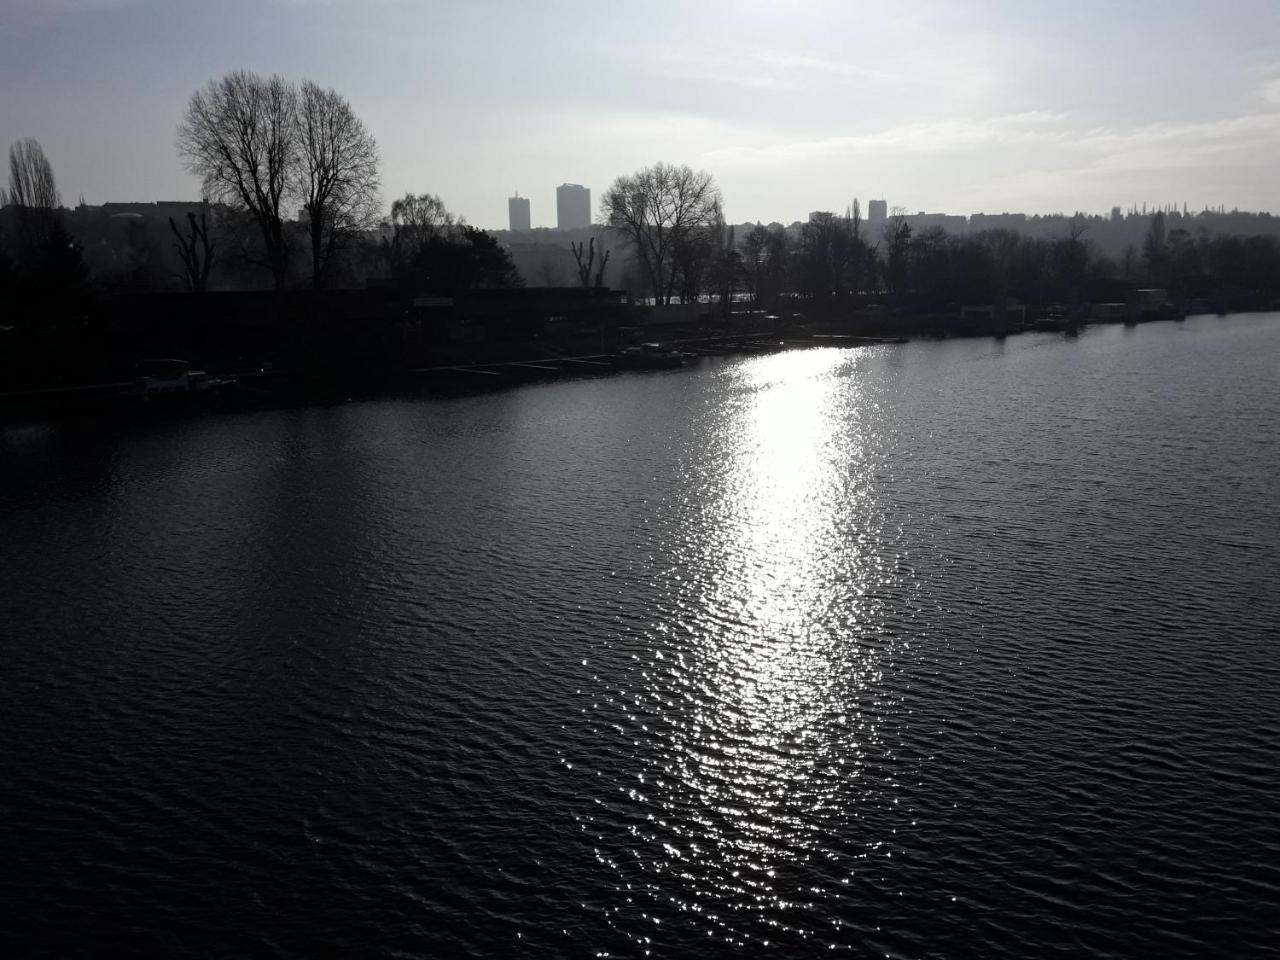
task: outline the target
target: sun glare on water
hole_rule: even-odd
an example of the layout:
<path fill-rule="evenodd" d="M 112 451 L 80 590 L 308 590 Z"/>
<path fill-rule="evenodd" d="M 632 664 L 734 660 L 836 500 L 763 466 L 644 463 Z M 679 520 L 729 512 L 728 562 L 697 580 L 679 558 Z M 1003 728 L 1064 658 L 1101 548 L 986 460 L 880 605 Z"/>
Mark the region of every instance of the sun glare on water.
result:
<path fill-rule="evenodd" d="M 706 916 L 709 934 L 740 942 L 764 935 L 757 926 L 786 927 L 802 894 L 785 880 L 789 865 L 836 856 L 824 846 L 830 821 L 854 816 L 861 759 L 877 747 L 875 716 L 882 648 L 860 636 L 870 621 L 867 593 L 879 572 L 874 511 L 866 470 L 866 420 L 841 418 L 835 410 L 850 410 L 849 391 L 858 392 L 857 369 L 847 351 L 816 350 L 764 356 L 726 369 L 738 402 L 717 447 L 700 455 L 731 460 L 718 495 L 700 507 L 705 538 L 690 561 L 710 574 L 692 578 L 704 585 L 679 608 L 703 613 L 695 622 L 675 624 L 675 631 L 689 635 L 651 693 L 665 698 L 666 742 L 660 745 L 661 767 L 646 775 L 645 797 L 660 810 L 652 833 L 637 832 L 646 843 L 632 851 L 645 870 L 677 875 L 685 897 L 674 906 Z"/>

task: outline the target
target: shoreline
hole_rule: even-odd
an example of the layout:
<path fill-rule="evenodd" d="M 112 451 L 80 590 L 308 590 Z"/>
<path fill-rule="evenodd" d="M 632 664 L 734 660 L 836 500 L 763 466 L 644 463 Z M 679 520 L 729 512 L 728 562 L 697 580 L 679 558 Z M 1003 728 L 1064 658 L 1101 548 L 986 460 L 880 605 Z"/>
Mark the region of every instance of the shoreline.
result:
<path fill-rule="evenodd" d="M 106 419 L 119 421 L 186 418 L 221 412 L 329 405 L 355 400 L 409 394 L 428 396 L 464 396 L 526 385 L 645 371 L 620 365 L 618 352 L 536 355 L 531 348 L 510 358 L 441 363 L 406 369 L 386 369 L 379 374 L 350 370 L 347 376 L 316 376 L 306 371 L 264 370 L 232 370 L 218 375 L 226 381 L 222 389 L 205 395 L 193 391 L 151 399 L 139 395 L 136 379 L 55 386 L 0 393 L 0 427 L 30 423 Z M 822 324 L 823 330 L 771 330 L 737 334 L 670 336 L 661 342 L 694 362 L 704 357 L 765 354 L 817 347 L 897 345 L 917 340 L 980 339 L 1001 340 L 1024 333 L 1076 337 L 1086 326 L 1117 325 L 1118 321 L 1091 320 L 1059 329 L 1028 328 L 1003 334 L 954 335 L 917 333 L 913 336 L 879 336 L 827 331 L 833 324 Z M 1246 311 L 1221 317 L 1273 311 Z M 647 330 L 656 339 L 661 331 Z"/>

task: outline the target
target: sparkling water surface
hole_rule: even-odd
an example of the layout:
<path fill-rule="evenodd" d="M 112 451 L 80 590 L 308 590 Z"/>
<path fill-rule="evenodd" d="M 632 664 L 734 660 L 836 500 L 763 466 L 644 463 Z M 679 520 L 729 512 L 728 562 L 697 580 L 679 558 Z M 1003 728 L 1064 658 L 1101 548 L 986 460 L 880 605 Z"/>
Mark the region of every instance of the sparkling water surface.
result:
<path fill-rule="evenodd" d="M 1280 939 L 1280 315 L 1252 315 L 1011 338 L 803 350 L 453 399 L 404 398 L 153 423 L 7 426 L 0 431 L 0 946 L 5 956 L 529 956 L 853 955 L 903 957 L 1260 956 Z"/>

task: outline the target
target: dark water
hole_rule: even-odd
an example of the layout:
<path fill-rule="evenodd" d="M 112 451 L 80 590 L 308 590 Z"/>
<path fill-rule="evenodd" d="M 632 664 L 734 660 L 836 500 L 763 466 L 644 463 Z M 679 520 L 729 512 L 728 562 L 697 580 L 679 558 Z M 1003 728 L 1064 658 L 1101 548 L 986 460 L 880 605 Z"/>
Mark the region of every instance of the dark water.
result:
<path fill-rule="evenodd" d="M 0 951 L 3 955 L 514 956 L 872 955 L 897 957 L 1260 956 L 1280 944 L 1280 315 L 1092 329 L 1075 341 L 1045 336 L 780 354 L 447 401 L 401 400 L 135 426 L 11 427 L 0 433 Z"/>

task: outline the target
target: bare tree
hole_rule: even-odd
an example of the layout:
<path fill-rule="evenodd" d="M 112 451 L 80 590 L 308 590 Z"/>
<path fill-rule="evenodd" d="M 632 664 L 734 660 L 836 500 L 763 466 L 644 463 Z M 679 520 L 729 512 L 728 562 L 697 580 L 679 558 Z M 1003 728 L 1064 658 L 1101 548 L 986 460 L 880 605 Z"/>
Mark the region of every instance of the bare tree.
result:
<path fill-rule="evenodd" d="M 11 145 L 9 151 L 10 174 L 7 201 L 15 206 L 36 209 L 58 209 L 61 203 L 52 168 L 39 142 L 33 138 L 26 138 Z"/>
<path fill-rule="evenodd" d="M 766 257 L 766 247 L 768 239 L 768 230 L 758 221 L 742 241 L 743 264 L 751 296 L 751 309 L 758 309 L 761 301 L 762 287 L 762 278 Z"/>
<path fill-rule="evenodd" d="M 993 288 L 994 300 L 1005 302 L 1009 293 L 1021 248 L 1022 239 L 1015 231 L 1004 229 L 988 232 L 983 241 L 990 247 L 993 266 Z"/>
<path fill-rule="evenodd" d="M 595 238 L 591 237 L 585 251 L 585 262 L 584 258 L 584 243 L 570 241 L 570 247 L 576 262 L 580 284 L 585 289 L 603 287 L 603 278 L 611 252 L 607 250 L 603 252 L 593 280 L 592 272 L 596 257 Z"/>
<path fill-rule="evenodd" d="M 1149 277 L 1153 282 L 1161 284 L 1167 283 L 1166 269 L 1169 258 L 1167 231 L 1165 213 L 1158 211 L 1152 216 L 1149 228 L 1144 238 L 1142 249 L 1142 254 L 1145 261 Z"/>
<path fill-rule="evenodd" d="M 1123 252 L 1120 265 L 1121 278 L 1127 283 L 1135 281 L 1137 276 L 1138 254 L 1136 245 L 1130 242 Z"/>
<path fill-rule="evenodd" d="M 296 169 L 299 135 L 296 88 L 277 75 L 267 78 L 241 69 L 217 80 L 193 95 L 178 129 L 178 148 L 190 171 L 201 178 L 204 195 L 234 208 L 248 211 L 262 236 L 264 256 L 259 262 L 271 272 L 276 288 L 284 288 L 289 256 L 289 241 L 283 218 L 284 204 L 291 188 L 291 175 Z"/>
<path fill-rule="evenodd" d="M 723 218 L 719 218 L 710 230 L 714 250 L 709 272 L 712 289 L 719 297 L 722 316 L 727 322 L 731 314 L 733 298 L 745 274 L 742 254 L 738 251 L 735 239 L 735 227 L 724 223 Z"/>
<path fill-rule="evenodd" d="M 856 197 L 846 212 L 846 248 L 845 252 L 849 289 L 855 299 L 861 294 L 863 287 L 863 267 L 867 260 L 866 245 L 862 236 L 862 224 L 861 205 Z"/>
<path fill-rule="evenodd" d="M 392 237 L 384 248 L 393 271 L 398 271 L 418 258 L 432 241 L 448 237 L 457 225 L 453 216 L 447 209 L 439 196 L 430 194 L 415 195 L 410 193 L 393 202 L 391 209 Z"/>
<path fill-rule="evenodd" d="M 1068 221 L 1067 236 L 1054 242 L 1051 250 L 1054 254 L 1065 291 L 1070 302 L 1078 305 L 1084 297 L 1083 288 L 1091 256 L 1088 242 L 1084 237 L 1090 226 L 1088 218 L 1078 212 Z"/>
<path fill-rule="evenodd" d="M 716 226 L 722 220 L 717 206 L 711 224 L 688 231 L 673 246 L 673 266 L 672 285 L 681 303 L 694 303 L 699 301 L 713 279 L 714 265 L 720 243 L 720 232 Z"/>
<path fill-rule="evenodd" d="M 602 197 L 601 211 L 604 222 L 620 233 L 624 241 L 636 250 L 655 302 L 667 304 L 675 292 L 678 273 L 677 262 L 704 229 L 717 221 L 721 205 L 721 196 L 712 176 L 704 171 L 695 171 L 686 165 L 677 166 L 659 163 L 628 176 L 618 177 Z"/>
<path fill-rule="evenodd" d="M 791 256 L 785 231 L 780 225 L 766 227 L 758 223 L 742 241 L 743 270 L 752 294 L 752 309 L 757 310 L 770 304 L 781 292 L 789 272 Z"/>
<path fill-rule="evenodd" d="M 905 208 L 895 207 L 890 218 L 885 222 L 882 228 L 884 244 L 886 248 L 884 277 L 890 293 L 899 298 L 906 295 L 909 275 L 912 230 L 907 218 Z"/>
<path fill-rule="evenodd" d="M 174 246 L 182 261 L 184 268 L 184 281 L 191 292 L 204 292 L 207 286 L 207 279 L 215 259 L 216 247 L 210 240 L 208 224 L 208 205 L 206 201 L 201 207 L 199 220 L 194 212 L 187 212 L 188 225 L 186 232 L 180 230 L 171 216 L 168 223 L 177 240 Z"/>
<path fill-rule="evenodd" d="M 297 176 L 310 238 L 313 286 L 320 288 L 328 280 L 334 256 L 358 234 L 376 223 L 379 184 L 377 147 L 373 137 L 354 113 L 348 101 L 333 89 L 323 89 L 311 81 L 305 81 L 300 88 L 298 110 L 300 163 Z"/>
<path fill-rule="evenodd" d="M 20 255 L 29 260 L 34 259 L 57 227 L 61 200 L 52 168 L 39 142 L 33 138 L 26 138 L 11 145 L 9 149 L 9 190 L 0 197 L 0 202 L 15 206 L 20 249 Z"/>

